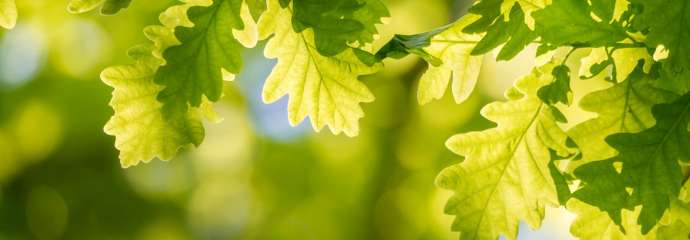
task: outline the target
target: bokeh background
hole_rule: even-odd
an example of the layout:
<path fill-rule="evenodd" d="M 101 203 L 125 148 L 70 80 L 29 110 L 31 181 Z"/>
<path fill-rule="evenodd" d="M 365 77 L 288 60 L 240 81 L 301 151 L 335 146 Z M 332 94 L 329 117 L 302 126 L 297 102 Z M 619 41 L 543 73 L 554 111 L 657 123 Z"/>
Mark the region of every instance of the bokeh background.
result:
<path fill-rule="evenodd" d="M 493 127 L 477 113 L 482 105 L 502 97 L 502 92 L 518 77 L 527 73 L 534 62 L 532 48 L 512 62 L 496 62 L 489 56 L 485 60 L 478 89 L 466 103 L 455 104 L 449 94 L 443 99 L 424 106 L 416 104 L 416 83 L 426 66 L 416 57 L 386 61 L 386 68 L 378 74 L 361 78 L 377 97 L 376 102 L 363 105 L 367 116 L 361 121 L 361 135 L 355 138 L 333 136 L 327 130 L 315 134 L 307 123 L 294 128 L 288 125 L 285 101 L 270 105 L 263 104 L 260 97 L 263 81 L 276 62 L 262 58 L 262 46 L 245 52 L 246 66 L 235 82 L 226 84 L 225 98 L 215 107 L 225 121 L 207 125 L 207 137 L 199 149 L 187 149 L 171 162 L 156 161 L 128 169 L 120 169 L 113 137 L 104 134 L 102 128 L 112 112 L 108 104 L 111 89 L 99 80 L 99 72 L 107 66 L 130 63 L 125 53 L 129 47 L 146 41 L 141 30 L 144 26 L 158 23 L 156 16 L 175 0 L 134 1 L 131 7 L 115 16 L 101 16 L 96 12 L 73 16 L 66 12 L 67 0 L 18 0 L 20 17 L 17 27 L 11 30 L 0 30 L 0 239 L 442 239 L 457 239 L 457 234 L 450 231 L 452 217 L 443 214 L 444 203 L 451 194 L 434 186 L 435 175 L 442 169 L 462 159 L 444 148 L 444 142 L 451 134 Z M 453 21 L 467 11 L 469 0 L 386 0 L 392 16 L 381 29 L 381 36 L 374 46 L 380 48 L 394 33 L 409 34 L 424 32 Z M 548 209 L 544 227 L 537 232 L 521 225 L 520 239 L 569 239 L 568 227 L 574 216 L 561 209 Z"/>

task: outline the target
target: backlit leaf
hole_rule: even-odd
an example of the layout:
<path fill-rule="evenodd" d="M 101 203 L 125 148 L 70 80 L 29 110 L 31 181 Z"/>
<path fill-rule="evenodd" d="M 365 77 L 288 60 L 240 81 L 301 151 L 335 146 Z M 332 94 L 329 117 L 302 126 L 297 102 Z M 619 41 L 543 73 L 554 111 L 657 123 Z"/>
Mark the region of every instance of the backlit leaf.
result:
<path fill-rule="evenodd" d="M 536 96 L 538 89 L 554 80 L 551 74 L 554 64 L 549 64 L 534 70 L 530 75 L 518 80 L 515 87 L 507 92 L 520 94 L 506 94 L 510 100 L 506 102 L 494 102 L 483 108 L 481 112 L 484 117 L 497 123 L 498 127 L 479 132 L 471 132 L 454 136 L 447 141 L 447 145 L 453 152 L 466 157 L 463 162 L 445 169 L 437 178 L 437 184 L 441 187 L 456 192 L 446 205 L 446 213 L 456 216 L 452 229 L 460 232 L 460 239 L 495 239 L 502 235 L 510 239 L 516 239 L 519 222 L 524 221 L 533 228 L 538 228 L 544 216 L 544 206 L 558 204 L 555 186 L 550 174 L 548 165 L 551 160 L 550 149 L 554 150 L 561 156 L 570 155 L 570 149 L 566 147 L 566 135 L 558 126 L 555 118 L 549 107 Z"/>
<path fill-rule="evenodd" d="M 591 15 L 591 11 L 590 7 L 586 1 L 578 0 L 558 0 L 541 10 L 534 12 L 533 16 L 536 21 L 536 30 L 539 34 L 543 42 L 555 45 L 572 44 L 586 44 L 590 46 L 599 46 L 610 45 L 626 38 L 627 36 L 623 27 L 616 24 L 596 21 Z"/>
<path fill-rule="evenodd" d="M 378 65 L 370 66 L 364 63 L 358 54 L 369 54 L 357 49 L 349 48 L 338 54 L 330 57 L 321 55 L 316 48 L 313 31 L 309 28 L 297 34 L 293 29 L 291 22 L 293 18 L 290 8 L 284 9 L 275 1 L 269 1 L 269 9 L 264 18 L 260 19 L 259 26 L 265 29 L 271 29 L 274 36 L 268 41 L 265 51 L 266 58 L 279 59 L 277 64 L 266 81 L 263 93 L 263 98 L 266 103 L 274 102 L 289 94 L 288 115 L 291 124 L 296 125 L 308 117 L 317 132 L 327 125 L 335 135 L 342 132 L 349 136 L 356 136 L 359 131 L 358 120 L 364 115 L 359 103 L 374 101 L 374 96 L 365 85 L 356 78 L 361 75 L 371 74 L 377 71 Z M 259 34 L 267 38 L 271 34 L 263 32 Z"/>
<path fill-rule="evenodd" d="M 669 0 L 665 1 L 653 0 L 630 0 L 631 3 L 641 6 L 643 12 L 634 18 L 633 26 L 639 30 L 644 30 L 648 31 L 645 43 L 651 48 L 655 48 L 659 45 L 663 45 L 670 52 L 667 59 L 668 63 L 665 67 L 669 72 L 676 73 L 682 73 L 686 71 L 690 71 L 690 47 L 687 43 L 687 39 L 690 39 L 690 2 L 685 0 Z M 683 81 L 690 81 L 687 78 Z"/>

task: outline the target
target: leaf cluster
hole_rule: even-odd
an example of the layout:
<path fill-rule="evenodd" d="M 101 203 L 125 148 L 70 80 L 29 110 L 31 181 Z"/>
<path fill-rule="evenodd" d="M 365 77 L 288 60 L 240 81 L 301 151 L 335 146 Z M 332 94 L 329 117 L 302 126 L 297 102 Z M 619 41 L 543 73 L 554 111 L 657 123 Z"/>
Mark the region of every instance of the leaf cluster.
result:
<path fill-rule="evenodd" d="M 424 33 L 395 36 L 375 53 L 371 51 L 371 43 L 376 39 L 377 28 L 389 14 L 381 0 L 188 0 L 169 8 L 159 15 L 160 24 L 147 27 L 144 32 L 150 42 L 130 49 L 133 64 L 109 67 L 101 73 L 102 80 L 114 88 L 111 103 L 114 113 L 104 132 L 115 136 L 123 167 L 128 167 L 157 158 L 166 160 L 174 157 L 179 149 L 189 145 L 200 145 L 204 137 L 203 120 L 217 121 L 212 105 L 223 97 L 223 85 L 242 71 L 242 50 L 256 46 L 259 41 L 267 41 L 264 56 L 278 61 L 264 85 L 263 98 L 267 104 L 288 96 L 288 119 L 294 126 L 308 118 L 316 132 L 327 127 L 334 133 L 356 136 L 364 113 L 360 104 L 376 100 L 359 76 L 377 73 L 387 58 L 402 58 L 413 53 L 429 64 L 418 84 L 418 100 L 421 105 L 441 98 L 449 87 L 457 104 L 465 101 L 474 90 L 484 58 L 494 55 L 497 60 L 510 60 L 527 49 L 535 48 L 539 62 L 528 75 L 521 78 L 505 93 L 506 100 L 493 102 L 482 108 L 481 115 L 497 124 L 495 128 L 453 135 L 445 145 L 465 160 L 443 170 L 437 178 L 437 186 L 454 191 L 444 211 L 456 217 L 451 229 L 460 232 L 460 239 L 516 239 L 520 220 L 535 228 L 540 226 L 546 206 L 563 206 L 578 215 L 571 228 L 572 234 L 583 239 L 687 239 L 690 235 L 690 63 L 690 0 L 477 0 L 465 16 L 450 24 Z M 100 8 L 102 14 L 114 14 L 130 5 L 131 0 L 72 0 L 68 7 L 69 12 L 80 13 Z M 18 14 L 13 0 L 0 0 L 0 27 L 13 28 Z M 583 93 L 574 87 L 583 81 L 607 82 L 607 88 Z M 567 113 L 575 109 L 596 113 L 596 117 L 579 121 Z M 588 55 L 574 65 L 575 53 Z"/>

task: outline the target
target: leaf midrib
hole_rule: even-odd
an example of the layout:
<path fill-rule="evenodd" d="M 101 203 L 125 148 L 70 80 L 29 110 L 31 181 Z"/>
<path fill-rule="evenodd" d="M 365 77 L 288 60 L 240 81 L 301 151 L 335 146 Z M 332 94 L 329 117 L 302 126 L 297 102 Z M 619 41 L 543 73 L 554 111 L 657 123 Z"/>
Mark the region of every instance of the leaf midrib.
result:
<path fill-rule="evenodd" d="M 542 101 L 529 122 L 529 123 L 520 136 L 517 140 L 515 146 L 512 150 L 510 154 L 510 159 L 514 159 L 515 154 L 518 148 L 521 144 L 528 131 L 531 129 L 540 114 L 544 104 Z M 510 160 L 506 162 L 505 166 L 502 170 L 499 178 L 494 185 L 488 199 L 492 199 L 494 194 L 495 194 L 499 184 L 502 182 L 502 178 L 504 177 L 509 165 L 513 160 Z M 482 209 L 482 213 L 480 218 L 475 229 L 473 240 L 478 238 L 478 232 L 481 226 L 483 219 L 486 214 L 486 210 L 490 201 L 487 200 L 483 208 Z"/>

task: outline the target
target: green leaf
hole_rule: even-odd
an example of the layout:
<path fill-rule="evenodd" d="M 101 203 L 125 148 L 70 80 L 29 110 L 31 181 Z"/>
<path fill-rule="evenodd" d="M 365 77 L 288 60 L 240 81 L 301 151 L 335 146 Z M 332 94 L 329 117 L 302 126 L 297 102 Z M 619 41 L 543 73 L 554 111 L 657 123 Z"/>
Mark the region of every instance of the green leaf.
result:
<path fill-rule="evenodd" d="M 445 93 L 451 79 L 452 79 L 451 89 L 456 103 L 462 103 L 469 97 L 473 90 L 477 81 L 482 63 L 483 56 L 475 56 L 471 54 L 475 44 L 480 40 L 481 35 L 463 33 L 462 29 L 470 23 L 478 18 L 473 15 L 467 15 L 459 20 L 450 27 L 432 38 L 429 45 L 422 50 L 434 57 L 442 60 L 442 64 L 437 66 L 430 64 L 428 68 L 421 78 L 419 84 L 417 96 L 420 104 L 424 104 L 428 103 L 434 99 L 440 99 Z"/>
<path fill-rule="evenodd" d="M 605 80 L 612 82 L 619 82 L 628 78 L 628 77 L 636 68 L 640 60 L 645 60 L 645 70 L 649 70 L 654 62 L 651 56 L 645 48 L 626 48 L 616 49 L 609 54 L 605 48 L 594 48 L 587 57 L 581 59 L 579 75 L 581 79 L 590 79 L 596 77 L 601 73 L 605 73 Z M 656 81 L 656 85 L 658 85 L 660 81 Z M 611 66 L 615 65 L 615 69 Z"/>
<path fill-rule="evenodd" d="M 245 2 L 248 6 L 251 12 L 251 14 L 254 20 L 257 21 L 260 17 L 267 9 L 266 0 L 245 0 Z"/>
<path fill-rule="evenodd" d="M 308 28 L 313 31 L 315 46 L 319 53 L 325 56 L 333 56 L 346 50 L 348 45 L 355 44 L 363 45 L 372 42 L 375 34 L 377 33 L 376 24 L 381 23 L 381 18 L 389 16 L 388 10 L 380 0 L 331 0 L 327 1 L 319 0 L 292 0 L 291 8 L 293 12 L 291 21 L 295 31 L 299 33 Z M 287 7 L 290 1 L 281 2 L 283 7 Z"/>
<path fill-rule="evenodd" d="M 568 210 L 576 214 L 577 216 L 571 225 L 570 230 L 571 234 L 579 239 L 588 240 L 599 240 L 603 239 L 610 240 L 628 240 L 632 239 L 641 240 L 652 240 L 656 239 L 656 228 L 645 235 L 641 233 L 640 226 L 635 222 L 640 212 L 639 206 L 634 211 L 628 210 L 622 210 L 622 220 L 621 224 L 625 229 L 625 231 L 615 223 L 611 219 L 607 213 L 601 211 L 595 207 L 587 204 L 576 199 L 571 199 L 566 205 Z"/>
<path fill-rule="evenodd" d="M 636 29 L 648 31 L 645 43 L 651 48 L 655 48 L 659 45 L 663 45 L 669 51 L 666 68 L 671 72 L 680 73 L 690 70 L 690 47 L 687 43 L 687 39 L 690 39 L 690 2 L 683 0 L 652 1 L 646 0 L 630 0 L 632 4 L 639 5 L 642 9 L 642 13 L 637 15 L 633 21 L 633 25 Z"/>
<path fill-rule="evenodd" d="M 583 110 L 597 113 L 598 117 L 584 122 L 575 126 L 568 132 L 570 136 L 579 147 L 583 156 L 581 160 L 573 162 L 571 167 L 577 167 L 574 174 L 583 181 L 584 186 L 574 193 L 574 197 L 593 205 L 608 213 L 616 224 L 621 224 L 620 210 L 626 208 L 631 209 L 635 204 L 630 201 L 630 196 L 626 190 L 627 184 L 615 167 L 614 160 L 598 161 L 602 159 L 611 159 L 618 152 L 604 141 L 607 137 L 617 133 L 637 133 L 653 126 L 655 121 L 651 113 L 652 106 L 675 99 L 675 94 L 654 87 L 655 80 L 649 75 L 644 73 L 644 62 L 640 61 L 635 69 L 624 82 L 619 83 L 609 88 L 589 94 L 581 100 L 580 105 Z"/>
<path fill-rule="evenodd" d="M 536 22 L 536 30 L 541 37 L 542 42 L 554 45 L 586 44 L 591 47 L 611 45 L 624 39 L 628 36 L 625 31 L 620 25 L 597 21 L 592 18 L 590 8 L 586 1 L 578 0 L 558 0 L 541 10 L 537 11 L 532 14 Z"/>
<path fill-rule="evenodd" d="M 546 103 L 552 105 L 560 102 L 566 105 L 570 105 L 570 102 L 572 98 L 572 93 L 570 85 L 570 69 L 565 65 L 559 65 L 553 69 L 552 74 L 554 77 L 555 81 L 552 83 L 539 89 L 538 94 L 539 98 Z"/>
<path fill-rule="evenodd" d="M 101 78 L 105 83 L 114 88 L 113 95 L 110 104 L 115 112 L 104 128 L 105 133 L 116 137 L 115 147 L 120 151 L 120 160 L 123 167 L 133 166 L 141 162 L 148 162 L 154 158 L 168 160 L 175 156 L 180 148 L 191 145 L 199 145 L 204 137 L 204 129 L 201 122 L 202 116 L 212 118 L 207 101 L 201 104 L 199 108 L 182 105 L 167 106 L 156 100 L 165 87 L 154 83 L 155 74 L 164 62 L 160 57 L 164 50 L 177 43 L 172 30 L 180 24 L 187 24 L 185 13 L 191 7 L 196 6 L 200 3 L 188 3 L 171 7 L 160 15 L 160 20 L 166 26 L 150 26 L 143 30 L 152 43 L 132 48 L 128 53 L 136 62 L 128 65 L 110 67 L 101 72 Z"/>
<path fill-rule="evenodd" d="M 456 192 L 447 203 L 445 212 L 456 216 L 452 229 L 460 232 L 460 239 L 495 239 L 502 235 L 510 239 L 516 239 L 519 222 L 524 221 L 535 229 L 539 226 L 543 217 L 545 205 L 554 205 L 558 203 L 555 185 L 548 166 L 551 160 L 549 150 L 553 149 L 561 156 L 569 156 L 571 151 L 566 145 L 566 134 L 559 128 L 551 111 L 536 95 L 539 88 L 553 81 L 551 73 L 554 65 L 549 64 L 533 70 L 532 74 L 519 80 L 514 88 L 506 93 L 510 100 L 506 102 L 494 102 L 484 107 L 481 112 L 484 117 L 497 123 L 497 127 L 483 131 L 460 134 L 449 139 L 445 145 L 455 153 L 466 157 L 462 163 L 446 168 L 437 178 L 437 186 Z"/>
<path fill-rule="evenodd" d="M 563 157 L 558 156 L 557 153 L 550 149 L 551 159 L 548 165 L 549 171 L 554 182 L 556 189 L 559 204 L 564 205 L 570 198 L 572 194 L 569 185 L 568 178 L 556 165 L 556 160 L 564 160 Z M 554 111 L 559 111 L 555 107 L 549 106 L 554 114 L 554 118 L 558 120 Z M 577 155 L 567 156 L 571 158 Z"/>
<path fill-rule="evenodd" d="M 481 38 L 481 34 L 469 34 L 461 32 L 465 27 L 479 19 L 476 15 L 468 14 L 452 24 L 424 33 L 413 35 L 396 35 L 375 54 L 380 61 L 388 57 L 399 58 L 412 54 L 422 57 L 429 65 L 427 70 L 421 77 L 417 96 L 420 104 L 426 104 L 433 100 L 442 98 L 452 77 L 452 92 L 457 103 L 462 103 L 469 97 L 475 87 L 484 56 L 475 56 L 471 54 L 472 50 Z"/>
<path fill-rule="evenodd" d="M 107 15 L 112 15 L 129 6 L 132 0 L 71 0 L 68 5 L 68 11 L 75 14 L 87 12 L 92 10 L 102 5 L 101 13 Z"/>
<path fill-rule="evenodd" d="M 444 63 L 440 58 L 429 53 L 424 49 L 430 45 L 433 37 L 447 30 L 447 29 L 453 25 L 448 25 L 428 32 L 412 35 L 403 35 L 397 34 L 376 53 L 376 57 L 380 62 L 387 58 L 401 59 L 411 54 L 415 54 L 423 59 L 428 63 L 434 66 L 439 66 Z"/>
<path fill-rule="evenodd" d="M 176 111 L 176 115 L 162 116 L 162 104 L 155 99 L 162 87 L 153 82 L 153 78 L 158 66 L 152 57 L 136 59 L 136 64 L 111 67 L 102 72 L 101 77 L 104 82 L 115 89 L 110 104 L 115 112 L 113 116 L 104 128 L 106 133 L 117 137 L 115 145 L 120 152 L 120 160 L 123 167 L 137 165 L 140 161 L 147 162 L 154 158 L 160 158 L 164 160 L 172 159 L 181 147 L 192 144 L 196 145 L 200 144 L 204 136 L 204 129 L 199 116 L 196 110 Z"/>
<path fill-rule="evenodd" d="M 509 19 L 509 17 L 513 7 L 517 4 L 521 9 L 525 16 L 524 21 L 530 29 L 534 29 L 534 20 L 530 17 L 533 12 L 546 6 L 549 0 L 480 0 L 469 9 L 469 12 L 481 16 L 479 20 L 468 26 L 464 29 L 465 32 L 470 33 L 478 33 L 487 32 L 495 23 L 500 22 L 499 18 Z"/>
<path fill-rule="evenodd" d="M 500 60 L 507 60 L 511 59 L 515 56 L 534 40 L 538 36 L 524 23 L 525 14 L 519 4 L 517 2 L 511 9 L 510 13 L 506 21 L 499 19 L 492 25 L 488 27 L 485 35 L 472 51 L 473 55 L 485 54 L 503 44 L 505 44 L 498 54 L 497 59 Z"/>
<path fill-rule="evenodd" d="M 642 226 L 642 230 L 645 234 L 656 224 L 670 205 L 670 199 L 677 198 L 684 178 L 679 163 L 679 159 L 684 162 L 690 162 L 690 134 L 687 129 L 690 122 L 690 94 L 687 94 L 671 104 L 662 104 L 654 106 L 652 112 L 657 122 L 655 126 L 639 133 L 621 133 L 607 137 L 606 141 L 620 153 L 615 159 L 623 163 L 621 174 L 633 191 L 632 196 L 642 208 L 638 221 Z"/>
<path fill-rule="evenodd" d="M 583 165 L 575 170 L 574 175 L 583 182 L 584 186 L 572 194 L 574 197 L 584 202 L 595 206 L 609 215 L 613 222 L 619 225 L 622 223 L 621 214 L 621 209 L 633 209 L 634 205 L 630 200 L 630 196 L 626 189 L 626 183 L 619 173 L 614 164 L 613 159 L 596 161 Z"/>
<path fill-rule="evenodd" d="M 241 50 L 242 46 L 233 34 L 233 30 L 240 30 L 245 27 L 241 15 L 242 0 L 216 0 L 209 6 L 207 0 L 203 5 L 190 8 L 187 15 L 193 26 L 185 25 L 175 28 L 175 35 L 180 44 L 169 48 L 162 54 L 167 63 L 157 71 L 154 79 L 156 83 L 166 87 L 159 95 L 158 99 L 165 104 L 165 109 L 182 109 L 189 104 L 194 107 L 199 107 L 204 96 L 213 102 L 218 101 L 222 94 L 224 80 L 229 80 L 235 77 L 228 77 L 227 73 L 238 74 L 242 66 Z"/>
<path fill-rule="evenodd" d="M 324 56 L 319 53 L 315 46 L 313 30 L 307 29 L 298 33 L 294 31 L 291 25 L 292 13 L 290 9 L 282 9 L 276 0 L 268 2 L 268 11 L 259 22 L 260 28 L 265 30 L 259 35 L 269 37 L 271 32 L 275 35 L 268 41 L 265 51 L 265 57 L 278 60 L 277 64 L 266 81 L 263 93 L 264 102 L 269 103 L 275 102 L 284 96 L 289 94 L 288 115 L 291 124 L 296 125 L 308 117 L 316 131 L 320 131 L 324 126 L 329 126 L 334 135 L 343 132 L 349 136 L 356 136 L 359 131 L 358 120 L 364 115 L 359 103 L 373 101 L 374 97 L 367 87 L 356 78 L 361 75 L 371 74 L 377 71 L 379 64 L 372 66 L 363 63 L 358 54 L 367 54 L 360 50 L 349 48 L 334 56 Z"/>
<path fill-rule="evenodd" d="M 466 27 L 463 31 L 467 33 L 487 33 L 484 37 L 471 53 L 476 55 L 486 53 L 503 44 L 505 44 L 497 56 L 497 60 L 507 60 L 511 59 L 521 51 L 537 37 L 533 30 L 534 28 L 534 20 L 531 16 L 532 12 L 544 7 L 548 1 L 540 0 L 481 0 L 469 9 L 470 13 L 476 14 L 481 16 L 478 20 Z"/>
<path fill-rule="evenodd" d="M 607 137 L 606 141 L 613 147 L 621 153 L 614 159 L 623 163 L 621 176 L 632 190 L 632 199 L 636 205 L 641 203 L 642 209 L 638 221 L 642 226 L 642 230 L 645 234 L 654 226 L 669 207 L 670 200 L 678 196 L 683 177 L 678 160 L 687 161 L 690 156 L 690 152 L 687 147 L 690 142 L 690 135 L 687 130 L 689 121 L 690 95 L 686 95 L 674 103 L 656 105 L 652 111 L 658 123 L 653 127 L 639 133 L 621 133 Z"/>
<path fill-rule="evenodd" d="M 690 238 L 690 181 L 686 181 L 683 188 L 681 196 L 677 199 L 675 199 L 671 202 L 671 206 L 666 218 L 668 222 L 666 225 L 659 227 L 657 235 L 659 239 L 682 240 Z"/>
<path fill-rule="evenodd" d="M 616 84 L 606 89 L 594 92 L 585 96 L 580 100 L 579 105 L 583 110 L 596 113 L 597 117 L 580 123 L 569 130 L 568 134 L 578 146 L 583 156 L 581 160 L 571 162 L 571 167 L 574 168 L 593 161 L 606 159 L 616 156 L 617 151 L 605 142 L 605 138 L 610 135 L 623 132 L 634 133 L 642 131 L 653 126 L 656 122 L 651 113 L 652 106 L 674 100 L 677 96 L 671 92 L 660 89 L 654 86 L 656 80 L 644 72 L 642 65 L 638 65 L 625 81 Z M 634 58 L 635 55 L 621 55 L 620 57 Z"/>
<path fill-rule="evenodd" d="M 657 232 L 657 238 L 665 240 L 685 240 L 690 239 L 690 224 L 687 223 L 687 221 L 678 220 L 673 222 L 667 226 L 660 227 Z M 686 218 L 690 218 L 690 216 L 685 215 Z"/>
<path fill-rule="evenodd" d="M 661 76 L 656 85 L 661 88 L 674 92 L 681 95 L 690 91 L 690 71 L 677 72 L 673 72 L 670 68 L 670 64 L 667 62 L 662 62 L 660 67 L 659 72 Z"/>
<path fill-rule="evenodd" d="M 467 26 L 463 31 L 467 33 L 482 33 L 488 31 L 489 27 L 502 15 L 501 6 L 504 0 L 480 0 L 475 3 L 468 11 L 470 13 L 482 16 L 478 20 Z"/>
<path fill-rule="evenodd" d="M 2 27 L 8 29 L 12 29 L 16 25 L 17 15 L 17 11 L 16 7 L 15 2 L 14 0 L 0 0 L 0 27 Z"/>
<path fill-rule="evenodd" d="M 608 23 L 613 19 L 616 2 L 616 0 L 591 0 L 591 11 L 603 21 L 603 22 Z"/>

